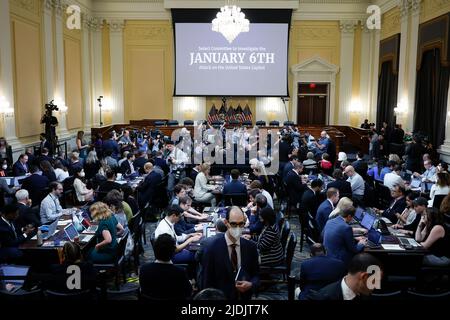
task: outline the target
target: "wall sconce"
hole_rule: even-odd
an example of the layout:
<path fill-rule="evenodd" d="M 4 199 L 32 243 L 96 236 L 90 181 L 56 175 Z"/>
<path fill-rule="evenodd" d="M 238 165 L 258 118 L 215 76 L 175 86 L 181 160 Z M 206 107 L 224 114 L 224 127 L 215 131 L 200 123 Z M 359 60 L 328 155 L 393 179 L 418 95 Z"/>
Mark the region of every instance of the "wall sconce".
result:
<path fill-rule="evenodd" d="M 362 113 L 362 104 L 360 100 L 358 99 L 353 99 L 351 102 L 349 109 L 350 114 L 351 113 L 358 114 Z"/>
<path fill-rule="evenodd" d="M 67 112 L 68 110 L 68 108 L 65 103 L 61 98 L 57 97 L 56 99 L 55 97 L 54 103 L 58 108 L 59 115 Z"/>
<path fill-rule="evenodd" d="M 400 116 L 407 113 L 407 103 L 405 98 L 403 98 L 393 110 L 396 116 Z"/>
<path fill-rule="evenodd" d="M 9 103 L 3 95 L 1 98 L 0 96 L 0 112 L 5 118 L 8 117 L 13 117 L 14 115 L 14 110 L 15 109 L 11 108 Z"/>
<path fill-rule="evenodd" d="M 105 97 L 102 103 L 102 110 L 107 112 L 112 111 L 113 107 L 112 109 L 112 101 L 109 97 Z"/>

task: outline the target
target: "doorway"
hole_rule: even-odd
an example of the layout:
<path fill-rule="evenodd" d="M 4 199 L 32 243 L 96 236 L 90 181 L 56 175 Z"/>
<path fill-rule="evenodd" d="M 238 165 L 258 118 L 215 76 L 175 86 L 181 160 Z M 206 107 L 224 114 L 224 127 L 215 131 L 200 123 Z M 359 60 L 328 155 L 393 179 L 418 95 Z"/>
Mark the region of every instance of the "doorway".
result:
<path fill-rule="evenodd" d="M 297 125 L 326 125 L 328 121 L 328 112 L 329 90 L 329 83 L 298 83 L 297 112 Z"/>

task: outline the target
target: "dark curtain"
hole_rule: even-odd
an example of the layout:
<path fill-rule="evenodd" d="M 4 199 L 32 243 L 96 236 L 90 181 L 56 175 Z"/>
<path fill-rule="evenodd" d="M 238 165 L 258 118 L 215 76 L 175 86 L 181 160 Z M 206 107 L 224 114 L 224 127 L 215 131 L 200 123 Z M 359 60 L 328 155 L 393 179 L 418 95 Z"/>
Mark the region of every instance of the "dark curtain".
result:
<path fill-rule="evenodd" d="M 378 128 L 382 128 L 382 123 L 387 122 L 390 128 L 393 128 L 395 124 L 394 113 L 394 108 L 396 107 L 397 103 L 398 76 L 393 73 L 392 65 L 393 61 L 387 61 L 382 64 L 381 68 L 381 72 L 379 77 L 378 88 L 377 118 L 376 127 Z"/>
<path fill-rule="evenodd" d="M 449 83 L 450 67 L 446 67 L 442 66 L 440 56 L 441 54 L 440 49 L 434 49 L 424 53 L 422 59 L 422 63 L 417 73 L 416 91 L 414 121 L 414 132 L 419 132 L 427 136 L 434 147 L 440 146 L 443 142 L 445 138 L 445 133 L 447 102 Z"/>

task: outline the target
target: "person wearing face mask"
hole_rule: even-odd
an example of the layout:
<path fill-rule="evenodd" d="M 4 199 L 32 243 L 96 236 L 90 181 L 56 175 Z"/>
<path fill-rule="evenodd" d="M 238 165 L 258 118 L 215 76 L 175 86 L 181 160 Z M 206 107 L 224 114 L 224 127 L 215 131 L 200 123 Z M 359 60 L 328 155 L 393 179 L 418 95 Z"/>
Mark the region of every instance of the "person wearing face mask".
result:
<path fill-rule="evenodd" d="M 356 244 L 355 241 L 352 228 L 349 224 L 353 219 L 355 212 L 354 206 L 341 211 L 339 216 L 333 219 L 327 221 L 323 231 L 323 244 L 327 252 L 328 256 L 338 259 L 344 262 L 344 264 L 348 265 L 354 255 L 360 252 L 364 249 L 367 240 L 363 237 L 359 238 Z"/>
<path fill-rule="evenodd" d="M 63 193 L 63 187 L 61 183 L 57 182 L 52 182 L 49 186 L 51 191 L 42 201 L 40 207 L 40 212 L 41 224 L 50 224 L 63 215 L 69 215 L 72 213 L 72 209 L 63 209 L 60 204 L 59 199 Z"/>
<path fill-rule="evenodd" d="M 155 239 L 158 239 L 159 236 L 163 234 L 168 234 L 173 237 L 176 241 L 176 247 L 175 254 L 172 260 L 173 264 L 179 264 L 190 263 L 195 261 L 195 256 L 194 252 L 187 250 L 186 248 L 191 242 L 195 242 L 201 240 L 202 234 L 200 233 L 182 234 L 178 236 L 176 233 L 174 225 L 180 221 L 180 219 L 183 219 L 183 210 L 178 206 L 171 206 L 168 211 L 166 217 L 160 221 L 154 233 Z"/>
<path fill-rule="evenodd" d="M 85 183 L 83 181 L 85 176 L 84 169 L 82 168 L 77 168 L 75 171 L 75 177 L 73 185 L 77 196 L 78 201 L 82 202 L 87 201 L 89 201 L 88 202 L 93 200 L 93 190 L 87 188 Z"/>
<path fill-rule="evenodd" d="M 307 300 L 314 300 L 318 301 L 331 300 L 337 301 L 352 300 L 357 300 L 364 296 L 370 296 L 375 287 L 369 288 L 368 284 L 373 284 L 369 277 L 372 275 L 369 271 L 369 267 L 374 266 L 378 266 L 380 270 L 382 270 L 380 261 L 373 256 L 367 253 L 362 253 L 355 256 L 350 262 L 347 275 L 340 280 L 331 284 L 330 284 L 319 290 L 311 290 L 307 297 Z M 381 273 L 380 278 L 381 280 L 382 275 Z"/>
<path fill-rule="evenodd" d="M 226 234 L 217 236 L 204 250 L 204 254 L 205 268 L 203 272 L 203 279 L 202 283 L 204 288 L 214 288 L 223 291 L 227 299 L 234 300 L 240 299 L 247 300 L 251 298 L 253 292 L 256 292 L 259 282 L 259 277 L 258 254 L 256 244 L 241 237 L 245 223 L 246 217 L 242 210 L 239 207 L 233 206 L 227 211 L 225 222 L 227 229 Z"/>
<path fill-rule="evenodd" d="M 2 161 L 2 165 L 0 171 L 0 177 L 4 177 L 8 176 L 8 171 L 7 173 L 8 167 L 7 159 L 3 159 Z"/>

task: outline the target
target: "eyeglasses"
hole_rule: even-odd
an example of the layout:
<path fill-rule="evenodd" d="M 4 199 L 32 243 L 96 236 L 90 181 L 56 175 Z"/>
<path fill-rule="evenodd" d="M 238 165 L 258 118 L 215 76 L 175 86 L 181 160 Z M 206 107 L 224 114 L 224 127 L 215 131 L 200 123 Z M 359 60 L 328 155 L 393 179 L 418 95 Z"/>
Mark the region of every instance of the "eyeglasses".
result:
<path fill-rule="evenodd" d="M 229 223 L 231 227 L 238 227 L 243 228 L 245 224 L 245 222 L 241 221 L 243 222 L 236 223 L 238 222 L 231 222 Z"/>

